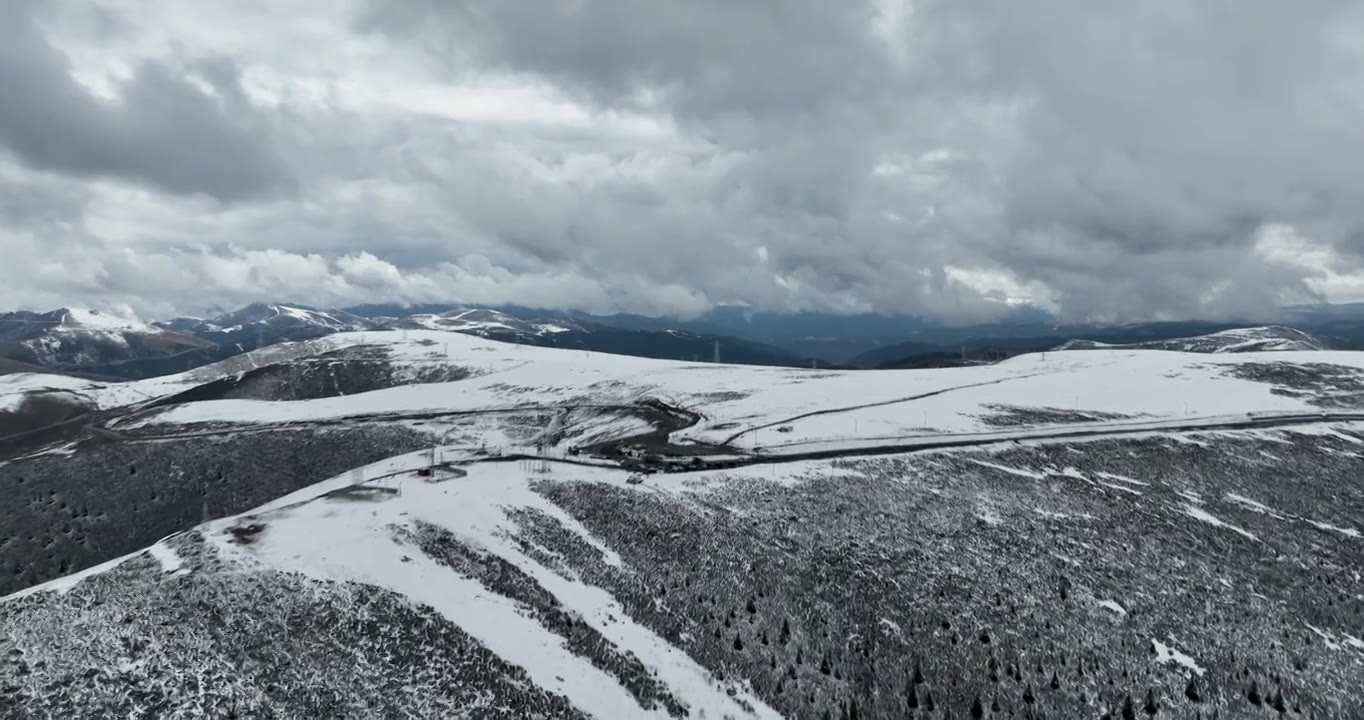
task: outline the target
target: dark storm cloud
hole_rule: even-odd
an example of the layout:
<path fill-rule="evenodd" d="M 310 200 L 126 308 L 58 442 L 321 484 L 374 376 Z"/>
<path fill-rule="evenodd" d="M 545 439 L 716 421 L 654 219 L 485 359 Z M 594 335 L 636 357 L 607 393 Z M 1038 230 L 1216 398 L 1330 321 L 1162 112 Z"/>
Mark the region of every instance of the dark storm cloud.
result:
<path fill-rule="evenodd" d="M 663 111 L 719 153 L 741 157 L 726 180 L 751 222 L 770 228 L 771 263 L 834 293 L 852 293 L 888 309 L 943 310 L 931 297 L 971 298 L 941 283 L 942 266 L 993 268 L 1045 285 L 1068 313 L 1118 316 L 1254 312 L 1309 295 L 1310 271 L 1257 255 L 1264 227 L 1284 224 L 1350 258 L 1364 221 L 1364 157 L 1358 128 L 1364 127 L 1363 12 L 1359 4 L 1326 0 L 1284 3 L 1271 0 L 1097 4 L 1083 0 L 911 2 L 894 12 L 895 3 L 741 2 L 642 3 L 631 0 L 564 0 L 555 2 L 401 0 L 374 4 L 362 27 L 420 40 L 450 75 L 491 70 L 540 77 L 604 108 Z M 870 176 L 888 155 L 920 158 L 945 150 L 955 163 L 928 169 L 929 183 L 909 185 L 918 170 L 878 181 Z M 909 225 L 879 222 L 886 211 L 918 219 Z M 694 248 L 724 258 L 723 241 Z M 750 238 L 753 227 L 730 226 Z"/>
<path fill-rule="evenodd" d="M 79 224 L 89 195 L 83 188 L 49 177 L 27 175 L 0 163 L 0 227 L 47 232 L 54 228 Z"/>
<path fill-rule="evenodd" d="M 450 60 L 538 73 L 580 89 L 607 103 L 627 102 L 646 107 L 661 99 L 676 111 L 705 116 L 781 114 L 791 118 L 873 89 L 882 78 L 881 59 L 865 37 L 874 12 L 863 3 L 832 3 L 819 0 L 794 0 L 782 3 L 712 0 L 678 3 L 660 3 L 607 0 L 538 2 L 481 0 L 451 4 L 434 0 L 403 0 L 375 4 L 361 25 L 428 41 L 429 46 Z"/>
<path fill-rule="evenodd" d="M 1229 257 L 1250 252 L 1258 227 L 1282 222 L 1349 251 L 1346 229 L 1364 227 L 1364 208 L 1346 199 L 1364 189 L 1364 172 L 1356 139 L 1364 111 L 1358 84 L 1363 66 L 1358 38 L 1364 23 L 1358 4 L 1335 2 L 1266 2 L 1138 3 L 1102 8 L 1085 3 L 1054 0 L 1026 5 L 991 4 L 992 13 L 973 12 L 973 3 L 940 6 L 956 27 L 967 27 L 985 70 L 973 80 L 992 93 L 1015 92 L 1029 104 L 1020 126 L 1023 143 L 1004 168 L 1002 223 L 1012 237 L 1039 235 L 1103 276 L 1159 287 L 1174 307 L 1223 278 Z M 1078 303 L 1104 295 L 1083 276 L 1067 274 L 1060 263 L 1031 263 L 1029 254 L 1008 247 L 1012 268 L 1045 281 Z M 1262 277 L 1237 277 L 1239 282 L 1271 289 L 1294 285 L 1278 268 L 1266 268 Z M 1164 283 L 1168 271 L 1183 283 Z"/>
<path fill-rule="evenodd" d="M 180 67 L 149 61 L 136 66 L 131 77 L 118 85 L 116 99 L 102 98 L 76 81 L 66 57 L 47 40 L 39 23 L 40 4 L 29 0 L 13 0 L 0 4 L 0 146 L 32 167 L 75 175 L 106 176 L 136 181 L 176 194 L 204 194 L 229 201 L 272 194 L 289 187 L 293 181 L 272 149 L 266 122 L 241 90 L 237 69 L 230 59 L 199 60 Z"/>

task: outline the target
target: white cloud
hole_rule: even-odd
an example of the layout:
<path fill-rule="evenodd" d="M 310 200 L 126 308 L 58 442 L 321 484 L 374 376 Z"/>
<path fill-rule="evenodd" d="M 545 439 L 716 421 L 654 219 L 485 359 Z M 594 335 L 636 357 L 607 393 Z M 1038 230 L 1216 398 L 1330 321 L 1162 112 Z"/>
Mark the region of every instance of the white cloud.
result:
<path fill-rule="evenodd" d="M 33 100 L 0 113 L 0 240 L 11 262 L 0 270 L 4 305 L 113 304 L 188 311 L 264 298 L 323 304 L 393 299 L 517 303 L 686 314 L 731 301 L 771 308 L 879 309 L 971 321 L 1000 311 L 996 296 L 1034 298 L 1073 318 L 1129 319 L 1270 312 L 1276 304 L 1313 294 L 1349 300 L 1361 295 L 1356 257 L 1364 251 L 1364 170 L 1344 151 L 1364 121 L 1363 53 L 1341 33 L 1362 11 L 1331 2 L 1155 3 L 1099 11 L 1081 0 L 1043 0 L 1026 11 L 1003 3 L 796 0 L 780 9 L 732 4 L 677 5 L 601 0 L 539 6 L 480 0 L 452 4 L 397 0 L 182 2 L 163 0 L 43 4 L 27 0 L 6 6 L 11 54 L 0 53 L 0 71 L 17 68 Z M 1264 227 L 1292 228 L 1290 240 L 1276 239 Z"/>

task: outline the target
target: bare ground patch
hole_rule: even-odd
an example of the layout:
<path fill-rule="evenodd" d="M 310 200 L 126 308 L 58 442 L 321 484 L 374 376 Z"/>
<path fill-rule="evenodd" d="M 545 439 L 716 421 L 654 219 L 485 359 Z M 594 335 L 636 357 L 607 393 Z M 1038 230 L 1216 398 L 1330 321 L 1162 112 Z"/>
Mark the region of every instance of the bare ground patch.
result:
<path fill-rule="evenodd" d="M 1303 399 L 1311 405 L 1327 408 L 1353 408 L 1364 407 L 1364 373 L 1357 368 L 1327 363 L 1304 363 L 1270 362 L 1266 363 L 1243 363 L 1229 366 L 1225 372 L 1234 377 L 1273 385 L 1271 392 L 1277 395 Z"/>
<path fill-rule="evenodd" d="M 985 424 L 992 427 L 1006 427 L 1085 423 L 1133 419 L 1141 416 L 1136 415 L 1087 410 L 1083 411 L 1051 407 L 1028 407 L 1003 404 L 990 404 L 982 406 L 994 412 L 992 414 L 980 416 L 980 420 Z"/>

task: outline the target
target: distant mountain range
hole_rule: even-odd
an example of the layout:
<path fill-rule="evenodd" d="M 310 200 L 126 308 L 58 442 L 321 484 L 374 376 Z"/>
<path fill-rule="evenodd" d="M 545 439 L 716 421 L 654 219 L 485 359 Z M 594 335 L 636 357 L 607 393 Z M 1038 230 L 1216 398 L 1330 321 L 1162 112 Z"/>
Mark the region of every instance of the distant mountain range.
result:
<path fill-rule="evenodd" d="M 952 325 L 911 316 L 864 313 L 847 315 L 819 312 L 774 313 L 753 311 L 744 307 L 721 306 L 689 321 L 629 314 L 595 315 L 573 311 L 549 313 L 511 305 L 497 310 L 521 317 L 538 315 L 633 330 L 679 330 L 698 334 L 734 337 L 770 346 L 798 358 L 814 358 L 829 364 L 852 367 L 874 367 L 918 357 L 960 355 L 962 351 L 988 358 L 1052 348 L 1071 339 L 1088 339 L 1115 344 L 1155 341 L 1204 335 L 1225 330 L 1263 326 L 1264 322 L 1163 321 L 1108 325 L 1089 323 L 1066 323 L 1030 304 L 1011 305 L 1003 317 L 987 323 Z M 1364 338 L 1364 303 L 1286 307 L 1276 324 L 1296 328 L 1330 340 L 1333 347 L 1357 347 Z M 392 306 L 364 306 L 348 310 L 364 316 L 380 308 L 391 315 Z"/>
<path fill-rule="evenodd" d="M 624 327 L 584 313 L 548 311 L 525 308 L 481 308 L 455 307 L 441 311 L 437 308 L 419 308 L 422 312 L 404 314 L 401 307 L 371 307 L 349 309 L 358 317 L 365 317 L 371 323 L 397 329 L 446 330 L 514 343 L 673 360 L 711 361 L 717 356 L 724 362 L 755 365 L 794 366 L 827 365 L 775 346 L 725 334 L 662 326 L 649 327 Z"/>
<path fill-rule="evenodd" d="M 881 368 L 949 366 L 990 362 L 1021 353 L 1112 346 L 1164 349 L 1244 345 L 1251 350 L 1321 347 L 1344 349 L 1364 347 L 1364 304 L 1293 307 L 1284 311 L 1292 325 L 1249 331 L 1257 325 L 1195 321 L 1142 323 L 1112 326 L 1060 323 L 1036 307 L 1014 306 L 1005 318 L 986 324 L 951 326 L 906 316 L 752 312 L 743 308 L 719 307 L 696 319 L 682 320 L 627 314 L 600 316 L 577 311 L 544 310 L 517 306 L 477 307 L 454 305 L 364 305 L 341 309 L 277 303 L 257 303 L 210 318 L 181 317 L 150 324 L 92 310 L 70 309 L 0 314 L 0 373 L 41 371 L 127 379 L 150 377 L 182 371 L 275 343 L 310 339 L 340 332 L 398 329 L 451 331 L 522 344 L 678 360 L 713 361 L 759 365 Z"/>
<path fill-rule="evenodd" d="M 445 330 L 514 343 L 664 359 L 710 361 L 717 357 L 729 363 L 781 366 L 808 366 L 820 363 L 770 345 L 736 337 L 669 328 L 625 328 L 588 320 L 587 316 L 549 311 L 436 306 L 419 307 L 373 306 L 348 310 L 273 303 L 257 303 L 211 318 L 181 317 L 149 324 L 91 310 L 62 309 L 44 313 L 21 311 L 0 315 L 0 374 L 15 372 L 53 372 L 106 378 L 139 379 L 186 370 L 276 343 L 305 340 L 341 332 L 384 330 Z"/>

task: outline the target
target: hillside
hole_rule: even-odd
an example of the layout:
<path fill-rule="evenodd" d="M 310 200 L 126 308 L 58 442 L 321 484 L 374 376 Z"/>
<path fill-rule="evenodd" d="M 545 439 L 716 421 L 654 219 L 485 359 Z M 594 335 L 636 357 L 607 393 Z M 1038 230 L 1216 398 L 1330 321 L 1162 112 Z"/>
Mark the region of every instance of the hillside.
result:
<path fill-rule="evenodd" d="M 687 363 L 509 345 L 470 335 L 417 331 L 347 333 L 263 350 L 187 373 L 131 383 L 53 382 L 23 375 L 0 394 L 11 408 L 33 393 L 68 391 L 87 397 L 91 416 L 43 438 L 0 444 L 0 484 L 13 489 L 0 546 L 0 648 L 3 716 L 184 714 L 297 717 L 1009 717 L 1244 717 L 1296 711 L 1305 717 L 1349 717 L 1364 694 L 1364 485 L 1364 356 L 1338 351 L 1203 354 L 1102 349 L 1020 356 L 996 364 L 946 370 L 852 372 Z"/>
<path fill-rule="evenodd" d="M 896 344 L 860 354 L 852 362 L 853 366 L 882 368 L 951 367 L 997 361 L 1014 355 L 1059 350 L 1117 349 L 1140 350 L 1167 350 L 1199 353 L 1298 350 L 1318 350 L 1349 345 L 1339 340 L 1328 341 L 1303 331 L 1283 326 L 1231 327 L 1201 323 L 1148 323 L 1111 327 L 1063 326 L 1053 328 L 1051 334 L 1031 337 L 972 337 L 952 347 L 914 342 Z M 1186 334 L 1191 330 L 1206 332 Z"/>
<path fill-rule="evenodd" d="M 89 310 L 64 308 L 46 313 L 20 311 L 0 314 L 0 357 L 12 371 L 25 371 L 29 368 L 42 368 L 60 372 L 80 372 L 96 375 L 118 375 L 120 367 L 141 362 L 177 358 L 211 347 L 210 343 L 186 334 L 171 331 L 149 324 Z"/>
<path fill-rule="evenodd" d="M 1056 350 L 1116 349 L 1143 349 L 1206 353 L 1238 353 L 1268 351 L 1297 351 L 1326 349 L 1326 342 L 1305 332 L 1291 328 L 1278 326 L 1256 327 L 1231 329 L 1205 335 L 1125 344 L 1111 344 L 1088 340 L 1071 340 L 1058 346 Z"/>
<path fill-rule="evenodd" d="M 585 327 L 567 318 L 521 317 L 497 310 L 482 308 L 459 308 L 441 313 L 419 313 L 397 318 L 401 325 L 415 328 L 461 332 L 483 336 L 504 333 L 518 337 L 530 337 L 574 331 L 583 331 Z"/>

